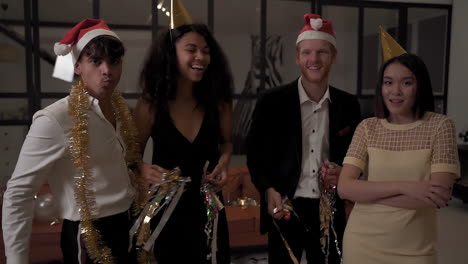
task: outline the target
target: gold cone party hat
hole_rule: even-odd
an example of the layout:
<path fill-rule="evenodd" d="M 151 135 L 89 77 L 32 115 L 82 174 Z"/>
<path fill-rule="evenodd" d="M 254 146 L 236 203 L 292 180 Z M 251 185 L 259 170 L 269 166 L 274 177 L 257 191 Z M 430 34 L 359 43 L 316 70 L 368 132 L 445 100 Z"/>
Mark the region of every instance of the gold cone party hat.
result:
<path fill-rule="evenodd" d="M 393 37 L 385 31 L 382 26 L 378 26 L 380 27 L 380 35 L 382 52 L 382 56 L 383 62 L 384 62 L 394 57 L 398 56 L 402 54 L 407 53 L 398 43 L 395 39 L 391 38 Z"/>
<path fill-rule="evenodd" d="M 191 17 L 184 5 L 182 0 L 171 0 L 171 29 L 173 29 L 181 25 L 188 24 L 192 24 L 193 22 Z"/>

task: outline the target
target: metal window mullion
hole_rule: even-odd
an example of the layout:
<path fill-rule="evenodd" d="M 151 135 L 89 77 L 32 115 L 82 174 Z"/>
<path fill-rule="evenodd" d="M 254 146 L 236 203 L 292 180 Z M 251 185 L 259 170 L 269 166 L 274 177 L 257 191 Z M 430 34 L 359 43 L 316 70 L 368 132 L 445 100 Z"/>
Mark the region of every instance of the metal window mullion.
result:
<path fill-rule="evenodd" d="M 356 95 L 359 97 L 363 96 L 362 95 L 362 83 L 363 83 L 362 79 L 363 69 L 362 70 L 363 64 L 363 45 L 364 23 L 364 16 L 365 12 L 363 7 L 359 7 L 358 10 L 358 50 L 357 59 L 358 57 L 357 65 L 358 69 L 357 74 L 357 84 Z"/>
<path fill-rule="evenodd" d="M 406 7 L 401 7 L 399 10 L 398 15 L 399 13 L 398 22 L 398 36 L 397 34 L 399 44 L 406 50 L 407 50 L 407 31 L 408 21 L 408 8 Z"/>
<path fill-rule="evenodd" d="M 212 32 L 213 34 L 214 32 L 214 0 L 208 0 L 207 12 L 208 14 L 208 22 L 207 20 L 208 27 Z"/>
<path fill-rule="evenodd" d="M 99 19 L 100 17 L 100 1 L 98 0 L 93 0 L 92 3 L 93 4 L 92 9 L 93 9 L 92 11 L 92 15 L 94 19 Z"/>
<path fill-rule="evenodd" d="M 261 63 L 259 64 L 261 65 L 260 72 L 260 84 L 259 91 L 261 91 L 265 90 L 266 86 L 266 43 L 267 21 L 267 1 L 265 0 L 261 0 L 261 4 L 260 29 L 260 59 Z"/>
<path fill-rule="evenodd" d="M 34 88 L 32 96 L 33 100 L 34 108 L 34 112 L 41 108 L 40 98 L 41 88 L 41 82 L 40 51 L 40 45 L 39 22 L 39 15 L 38 0 L 32 0 L 32 7 L 31 11 L 32 17 L 32 28 L 33 44 L 32 49 L 33 53 L 32 54 L 33 64 Z"/>
<path fill-rule="evenodd" d="M 28 98 L 28 119 L 31 120 L 33 115 L 35 111 L 34 100 L 33 96 L 34 92 L 33 70 L 32 53 L 33 46 L 32 41 L 31 6 L 31 0 L 24 0 L 24 16 L 25 24 L 24 22 L 25 42 L 25 53 L 26 75 L 26 87 L 28 95 L 27 100 Z"/>
<path fill-rule="evenodd" d="M 447 31 L 446 38 L 445 59 L 444 87 L 443 102 L 443 113 L 445 114 L 447 113 L 448 91 L 448 82 L 449 74 L 450 56 L 451 35 L 452 15 L 452 10 L 453 6 L 450 6 L 450 8 L 447 8 L 448 14 L 446 28 L 447 26 L 446 33 Z"/>

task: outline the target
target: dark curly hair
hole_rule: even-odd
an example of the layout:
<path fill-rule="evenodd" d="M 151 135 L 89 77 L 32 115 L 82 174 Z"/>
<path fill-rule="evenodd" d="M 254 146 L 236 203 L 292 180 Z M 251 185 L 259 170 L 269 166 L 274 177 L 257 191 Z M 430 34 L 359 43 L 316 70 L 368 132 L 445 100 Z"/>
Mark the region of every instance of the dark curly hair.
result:
<path fill-rule="evenodd" d="M 219 112 L 219 106 L 224 103 L 232 103 L 233 80 L 230 68 L 225 55 L 221 48 L 205 24 L 190 24 L 180 26 L 173 30 L 165 29 L 159 31 L 157 37 L 153 43 L 143 67 L 140 77 L 140 85 L 142 89 L 142 98 L 152 105 L 155 109 L 157 121 L 160 115 L 169 111 L 168 106 L 168 101 L 175 98 L 178 73 L 175 43 L 187 33 L 194 32 L 203 36 L 209 48 L 210 58 L 210 64 L 204 73 L 202 80 L 194 84 L 193 89 L 193 93 L 198 105 L 206 111 L 212 111 Z"/>
<path fill-rule="evenodd" d="M 375 116 L 379 118 L 387 118 L 389 115 L 389 111 L 386 106 L 383 99 L 382 91 L 383 79 L 385 70 L 391 63 L 398 63 L 409 69 L 415 76 L 417 83 L 417 89 L 415 101 L 413 108 L 413 113 L 415 113 L 418 118 L 422 118 L 422 117 L 426 111 L 434 112 L 434 98 L 429 73 L 425 64 L 417 55 L 406 53 L 388 60 L 382 66 L 379 72 L 379 77 L 376 89 L 375 100 Z"/>

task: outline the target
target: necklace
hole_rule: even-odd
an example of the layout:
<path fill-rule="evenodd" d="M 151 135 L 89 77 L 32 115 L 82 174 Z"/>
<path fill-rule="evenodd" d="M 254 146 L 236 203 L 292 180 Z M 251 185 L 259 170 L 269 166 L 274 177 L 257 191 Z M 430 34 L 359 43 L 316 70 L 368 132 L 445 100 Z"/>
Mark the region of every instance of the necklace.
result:
<path fill-rule="evenodd" d="M 89 95 L 85 89 L 81 80 L 77 84 L 73 86 L 69 98 L 69 114 L 72 118 L 73 126 L 70 131 L 69 142 L 69 150 L 71 154 L 71 159 L 74 166 L 79 172 L 75 179 L 75 196 L 76 202 L 79 208 L 81 232 L 87 250 L 92 260 L 98 263 L 109 264 L 114 263 L 111 249 L 105 245 L 99 232 L 94 228 L 93 221 L 93 217 L 96 212 L 96 202 L 94 194 L 91 188 L 92 184 L 93 176 L 90 171 L 89 141 L 88 122 Z M 126 152 L 125 159 L 133 185 L 136 190 L 133 212 L 136 214 L 142 209 L 146 201 L 143 181 L 135 170 L 129 170 L 135 168 L 137 164 L 141 162 L 141 157 L 137 140 L 137 131 L 129 110 L 124 99 L 116 89 L 112 95 L 112 106 L 115 114 L 116 122 L 121 122 L 120 132 L 126 148 Z"/>

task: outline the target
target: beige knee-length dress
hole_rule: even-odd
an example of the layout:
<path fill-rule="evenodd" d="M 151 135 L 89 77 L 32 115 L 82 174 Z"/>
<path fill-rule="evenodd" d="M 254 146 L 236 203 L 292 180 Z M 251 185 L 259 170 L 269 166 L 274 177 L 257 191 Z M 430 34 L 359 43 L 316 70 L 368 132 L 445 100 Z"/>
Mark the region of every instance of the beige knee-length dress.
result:
<path fill-rule="evenodd" d="M 361 122 L 356 131 L 346 157 L 344 163 L 354 165 L 367 172 L 367 181 L 410 181 L 429 180 L 433 172 L 448 172 L 453 173 L 459 177 L 460 169 L 455 134 L 454 124 L 446 116 L 430 112 L 426 112 L 422 119 L 410 124 L 398 125 L 389 123 L 384 119 L 370 118 Z M 356 203 L 349 218 L 344 235 L 343 250 L 344 264 L 424 264 L 431 264 L 436 263 L 435 241 L 437 232 L 436 209 L 429 208 L 421 209 L 406 209 L 376 204 Z"/>

